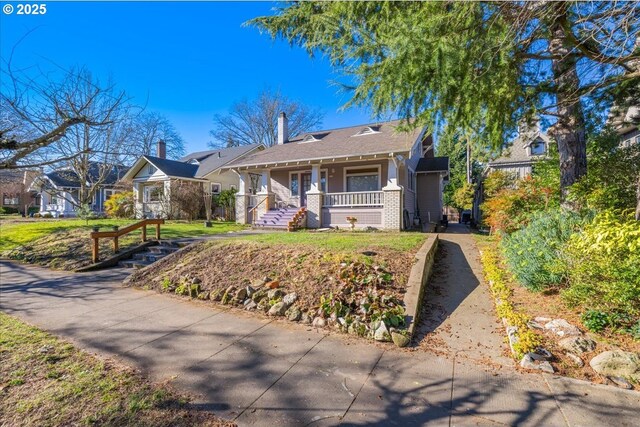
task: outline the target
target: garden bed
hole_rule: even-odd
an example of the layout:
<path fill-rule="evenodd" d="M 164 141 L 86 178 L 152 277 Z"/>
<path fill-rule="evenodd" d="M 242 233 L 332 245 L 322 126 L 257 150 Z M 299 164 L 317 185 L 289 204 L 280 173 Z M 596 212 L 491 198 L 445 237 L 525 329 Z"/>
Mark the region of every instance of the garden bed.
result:
<path fill-rule="evenodd" d="M 552 287 L 541 291 L 533 292 L 522 286 L 518 285 L 506 271 L 506 267 L 498 254 L 497 243 L 494 237 L 478 237 L 479 246 L 482 251 L 485 274 L 492 269 L 501 272 L 502 283 L 501 304 L 509 306 L 514 314 L 510 316 L 517 319 L 519 324 L 515 340 L 521 339 L 520 346 L 516 345 L 516 350 L 523 353 L 534 352 L 538 346 L 550 352 L 552 356 L 548 360 L 555 372 L 560 375 L 591 381 L 597 383 L 620 385 L 640 390 L 640 384 L 629 377 L 621 379 L 597 373 L 590 365 L 593 358 L 606 352 L 619 351 L 640 354 L 640 340 L 635 339 L 627 333 L 606 330 L 600 333 L 590 332 L 584 323 L 580 308 L 570 308 L 562 298 L 557 287 Z M 583 343 L 591 343 L 592 347 L 586 345 L 580 349 L 566 347 L 568 342 L 577 338 Z M 566 321 L 563 327 L 555 328 L 549 327 L 559 319 Z M 509 314 L 502 310 L 497 310 L 504 316 Z M 518 353 L 518 362 L 523 355 Z M 488 277 L 491 281 L 495 277 Z"/>
<path fill-rule="evenodd" d="M 111 359 L 100 358 L 77 349 L 72 345 L 6 314 L 0 313 L 0 426 L 41 426 L 102 425 L 125 426 L 229 426 L 235 425 L 189 404 L 189 396 L 178 393 L 164 385 L 152 384 L 134 370 Z"/>
<path fill-rule="evenodd" d="M 382 330 L 377 338 L 390 340 L 390 328 L 398 328 L 399 334 L 404 324 L 404 309 L 402 302 L 415 255 L 426 236 L 418 233 L 318 233 L 304 232 L 260 235 L 226 242 L 202 242 L 194 244 L 133 274 L 129 281 L 129 285 L 210 301 L 216 304 L 230 305 L 268 315 L 284 316 L 293 321 L 336 328 L 357 335 L 373 337 L 383 322 L 387 328 L 386 336 Z"/>

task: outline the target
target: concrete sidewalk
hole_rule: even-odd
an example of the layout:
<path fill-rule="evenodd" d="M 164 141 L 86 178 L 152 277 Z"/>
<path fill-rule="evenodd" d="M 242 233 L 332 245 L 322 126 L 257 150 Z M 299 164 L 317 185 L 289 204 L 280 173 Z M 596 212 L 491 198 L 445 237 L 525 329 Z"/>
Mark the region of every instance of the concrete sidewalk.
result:
<path fill-rule="evenodd" d="M 561 426 L 636 425 L 640 411 L 640 393 L 633 392 L 547 375 L 517 373 L 511 367 L 491 368 L 462 357 L 442 357 L 419 351 L 402 351 L 390 346 L 379 346 L 337 335 L 329 335 L 304 326 L 258 317 L 236 310 L 223 310 L 146 291 L 127 289 L 119 285 L 125 274 L 118 270 L 78 274 L 62 273 L 1 261 L 0 309 L 73 341 L 80 347 L 117 358 L 143 369 L 155 380 L 170 379 L 175 385 L 199 396 L 196 402 L 200 407 L 243 425 L 435 425 L 502 425 Z"/>

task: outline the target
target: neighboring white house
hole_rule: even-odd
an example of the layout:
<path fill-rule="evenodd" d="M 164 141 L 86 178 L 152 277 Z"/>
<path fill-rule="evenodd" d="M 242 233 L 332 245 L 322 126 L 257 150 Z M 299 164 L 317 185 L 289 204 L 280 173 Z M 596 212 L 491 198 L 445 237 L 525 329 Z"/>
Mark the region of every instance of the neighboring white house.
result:
<path fill-rule="evenodd" d="M 76 210 L 80 204 L 78 198 L 81 186 L 79 176 L 72 170 L 63 168 L 35 177 L 28 190 L 40 196 L 40 214 L 50 214 L 54 217 L 76 217 Z M 115 187 L 129 169 L 123 166 L 108 166 L 98 163 L 90 163 L 87 176 L 88 180 L 87 187 L 96 187 L 90 206 L 93 212 L 104 212 L 104 203 L 110 196 L 118 191 Z M 99 181 L 99 185 L 93 184 Z M 104 168 L 109 168 L 108 172 Z"/>
<path fill-rule="evenodd" d="M 440 221 L 442 213 L 442 181 L 448 174 L 448 158 L 433 158 L 433 140 L 423 127 L 405 133 L 399 129 L 400 121 L 383 122 L 336 129 L 308 132 L 289 138 L 287 116 L 281 112 L 278 125 L 278 144 L 228 164 L 222 169 L 237 172 L 241 176 L 239 191 L 236 197 L 236 218 L 238 222 L 274 228 L 289 228 L 289 223 L 304 215 L 306 228 L 335 227 L 350 227 L 349 218 L 357 218 L 357 227 L 370 227 L 391 230 L 399 230 L 410 227 L 420 219 L 422 223 Z M 254 181 L 253 177 L 258 177 L 260 190 L 256 195 L 250 189 Z"/>
<path fill-rule="evenodd" d="M 134 196 L 136 204 L 136 217 L 161 217 L 166 216 L 167 205 L 170 205 L 170 193 L 171 183 L 177 181 L 184 181 L 200 183 L 204 186 L 213 194 L 219 194 L 222 190 L 237 189 L 239 184 L 239 176 L 231 171 L 221 171 L 221 168 L 230 162 L 264 149 L 263 144 L 257 144 L 191 153 L 178 160 L 165 159 L 166 149 L 162 140 L 158 145 L 157 156 L 145 155 L 139 158 L 123 178 L 133 181 Z"/>

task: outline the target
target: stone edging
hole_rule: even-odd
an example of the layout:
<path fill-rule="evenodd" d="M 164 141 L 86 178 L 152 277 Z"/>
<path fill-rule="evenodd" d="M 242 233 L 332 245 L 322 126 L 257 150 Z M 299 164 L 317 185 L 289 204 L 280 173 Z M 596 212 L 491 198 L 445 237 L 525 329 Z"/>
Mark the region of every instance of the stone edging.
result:
<path fill-rule="evenodd" d="M 439 240 L 439 235 L 435 234 L 431 239 L 431 235 L 415 255 L 416 260 L 411 270 L 407 285 L 407 289 L 404 296 L 405 314 L 405 320 L 409 336 L 413 337 L 415 326 L 419 319 L 424 294 L 428 280 L 432 272 Z"/>

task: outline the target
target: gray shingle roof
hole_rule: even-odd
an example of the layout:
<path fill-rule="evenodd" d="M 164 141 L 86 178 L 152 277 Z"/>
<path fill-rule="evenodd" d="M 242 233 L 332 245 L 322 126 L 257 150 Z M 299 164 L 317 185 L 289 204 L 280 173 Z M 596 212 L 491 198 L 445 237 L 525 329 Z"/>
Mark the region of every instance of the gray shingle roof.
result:
<path fill-rule="evenodd" d="M 535 134 L 529 135 L 518 136 L 510 147 L 503 152 L 503 155 L 489 162 L 489 166 L 504 164 L 514 164 L 516 163 L 523 164 L 521 163 L 530 164 L 538 160 L 542 156 L 536 155 L 531 155 L 527 154 L 527 148 L 529 145 L 537 140 L 541 140 L 548 144 L 552 141 L 550 139 L 545 133 L 537 132 Z"/>
<path fill-rule="evenodd" d="M 67 169 L 58 169 L 44 175 L 56 186 L 67 188 L 80 188 L 80 178 L 73 170 Z M 129 168 L 124 166 L 118 165 L 120 166 L 114 166 L 108 171 L 101 184 L 101 185 L 106 186 L 113 185 L 124 177 Z M 88 171 L 87 178 L 89 182 L 94 182 L 100 179 L 103 172 L 102 168 L 106 166 L 99 163 L 90 163 Z"/>
<path fill-rule="evenodd" d="M 424 129 L 419 128 L 409 132 L 400 132 L 396 129 L 401 121 L 397 120 L 388 122 L 361 125 L 329 130 L 320 130 L 301 134 L 281 145 L 275 145 L 264 150 L 247 156 L 226 165 L 224 169 L 231 168 L 271 164 L 295 161 L 328 159 L 352 156 L 406 152 L 410 150 Z M 377 131 L 366 135 L 354 136 L 367 127 L 371 127 Z M 319 141 L 303 142 L 308 135 L 315 135 Z"/>
<path fill-rule="evenodd" d="M 166 175 L 168 176 L 180 178 L 194 178 L 198 169 L 198 165 L 179 161 L 144 155 L 143 158 L 144 158 Z"/>
<path fill-rule="evenodd" d="M 203 177 L 216 170 L 233 160 L 261 146 L 261 144 L 250 144 L 252 145 L 247 145 L 222 149 L 203 151 L 189 154 L 178 161 L 187 162 L 194 159 L 200 163 L 197 171 L 195 177 Z"/>
<path fill-rule="evenodd" d="M 433 157 L 431 158 L 422 158 L 420 159 L 416 168 L 416 172 L 449 172 L 449 157 Z"/>

